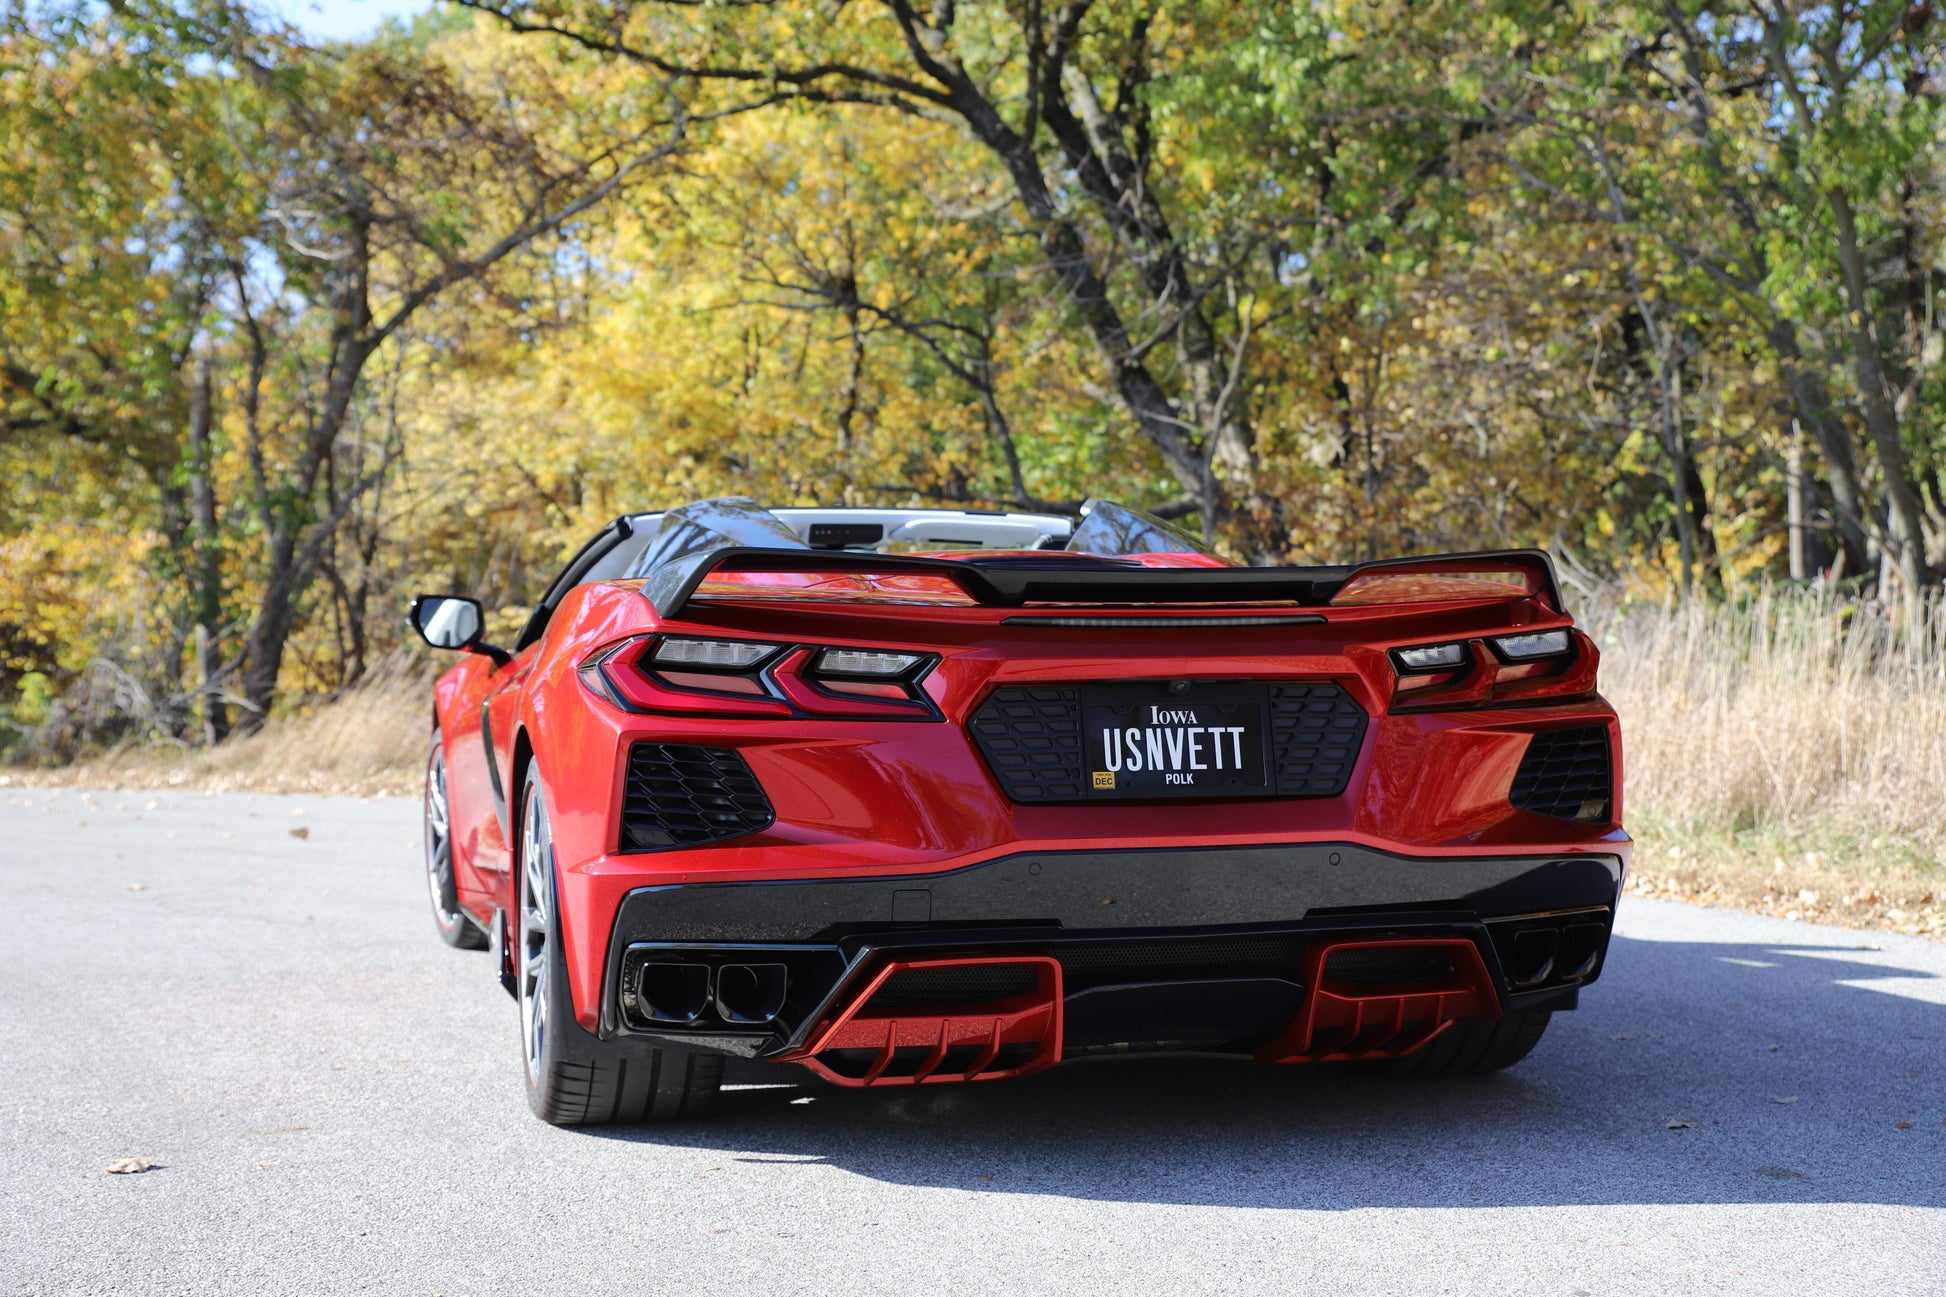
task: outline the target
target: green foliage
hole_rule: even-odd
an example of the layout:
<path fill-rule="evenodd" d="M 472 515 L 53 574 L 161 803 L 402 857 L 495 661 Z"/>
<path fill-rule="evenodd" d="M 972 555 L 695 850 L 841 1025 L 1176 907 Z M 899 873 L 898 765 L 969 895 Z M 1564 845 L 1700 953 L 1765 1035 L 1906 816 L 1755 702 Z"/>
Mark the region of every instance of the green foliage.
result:
<path fill-rule="evenodd" d="M 1723 592 L 1791 570 L 1787 500 L 1801 486 L 1810 563 L 1877 579 L 1881 552 L 1907 591 L 1945 566 L 1940 20 L 1908 5 L 1754 10 L 1718 3 L 1101 0 L 1066 8 L 982 0 L 915 8 L 905 0 L 704 5 L 658 0 L 475 1 L 354 45 L 314 48 L 234 7 L 198 2 L 15 10 L 0 48 L 0 678 L 17 724 L 110 662 L 158 700 L 152 730 L 204 738 L 223 705 L 339 688 L 396 637 L 395 603 L 412 588 L 459 588 L 517 609 L 593 526 L 621 511 L 730 491 L 781 502 L 936 502 L 1064 508 L 1093 493 L 1178 508 L 1238 556 L 1303 562 L 1494 545 L 1550 545 L 1589 580 Z M 209 374 L 209 426 L 193 437 L 199 372 Z"/>

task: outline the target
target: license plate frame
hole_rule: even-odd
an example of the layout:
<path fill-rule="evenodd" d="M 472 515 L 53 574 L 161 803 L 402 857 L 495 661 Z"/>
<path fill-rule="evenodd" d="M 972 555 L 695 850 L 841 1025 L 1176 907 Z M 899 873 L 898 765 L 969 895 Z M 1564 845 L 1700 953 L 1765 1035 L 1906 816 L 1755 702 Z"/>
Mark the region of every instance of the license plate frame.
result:
<path fill-rule="evenodd" d="M 1080 690 L 1085 789 L 1089 800 L 1246 798 L 1276 795 L 1268 686 L 1258 683 L 1156 681 L 1085 685 Z M 1162 769 L 1151 769 L 1159 753 Z"/>

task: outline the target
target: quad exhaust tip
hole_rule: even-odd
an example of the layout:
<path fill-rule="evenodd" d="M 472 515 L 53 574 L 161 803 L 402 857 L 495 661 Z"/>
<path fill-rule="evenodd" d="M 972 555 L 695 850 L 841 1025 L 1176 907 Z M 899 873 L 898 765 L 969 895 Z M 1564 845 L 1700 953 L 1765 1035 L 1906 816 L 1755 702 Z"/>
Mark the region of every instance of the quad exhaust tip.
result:
<path fill-rule="evenodd" d="M 783 1009 L 790 979 L 784 963 L 726 964 L 717 967 L 697 962 L 654 960 L 641 966 L 636 989 L 642 1014 L 651 1022 L 672 1026 L 695 1026 L 708 1015 L 712 1007 L 723 1022 L 738 1025 L 767 1025 L 775 1021 Z"/>
<path fill-rule="evenodd" d="M 655 961 L 643 965 L 639 975 L 638 996 L 644 1015 L 653 1022 L 671 1025 L 689 1026 L 699 1021 L 708 1009 L 711 996 L 711 970 L 706 964 L 670 961 Z"/>
<path fill-rule="evenodd" d="M 783 1009 L 788 985 L 788 969 L 783 963 L 724 964 L 716 971 L 715 1004 L 719 1015 L 726 1022 L 744 1025 L 766 1025 L 775 1021 Z"/>

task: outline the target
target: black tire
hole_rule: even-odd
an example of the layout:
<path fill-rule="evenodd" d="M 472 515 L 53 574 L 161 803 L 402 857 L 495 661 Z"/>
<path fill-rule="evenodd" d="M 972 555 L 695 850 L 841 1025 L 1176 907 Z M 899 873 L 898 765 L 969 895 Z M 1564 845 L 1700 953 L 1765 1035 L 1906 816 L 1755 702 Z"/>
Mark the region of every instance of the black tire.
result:
<path fill-rule="evenodd" d="M 459 949 L 482 950 L 489 948 L 488 934 L 472 921 L 458 901 L 451 839 L 442 736 L 435 730 L 428 759 L 423 804 L 424 845 L 430 902 L 436 929 L 444 943 Z"/>
<path fill-rule="evenodd" d="M 1478 1075 L 1504 1069 L 1524 1059 L 1540 1041 L 1552 1016 L 1550 1011 L 1509 1013 L 1494 1021 L 1454 1024 L 1422 1050 L 1380 1066 L 1387 1075 L 1407 1077 L 1452 1077 Z"/>
<path fill-rule="evenodd" d="M 568 1126 L 660 1122 L 700 1116 L 712 1108 L 721 1086 L 724 1058 L 671 1047 L 653 1047 L 635 1042 L 605 1042 L 585 1030 L 575 1019 L 569 989 L 556 896 L 557 878 L 544 786 L 531 764 L 522 789 L 516 867 L 518 895 L 513 924 L 516 997 L 519 1002 L 527 1098 L 534 1113 L 549 1124 Z"/>

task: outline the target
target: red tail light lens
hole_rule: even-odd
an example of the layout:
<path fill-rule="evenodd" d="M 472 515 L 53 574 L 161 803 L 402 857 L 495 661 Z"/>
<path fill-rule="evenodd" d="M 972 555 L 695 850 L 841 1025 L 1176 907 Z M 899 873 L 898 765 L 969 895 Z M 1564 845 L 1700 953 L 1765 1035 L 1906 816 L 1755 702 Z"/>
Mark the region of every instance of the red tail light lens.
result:
<path fill-rule="evenodd" d="M 615 646 L 583 663 L 577 672 L 592 693 L 615 706 L 633 712 L 790 718 L 937 719 L 941 717 L 918 683 L 938 659 L 932 654 L 673 636 L 644 636 Z"/>
<path fill-rule="evenodd" d="M 1395 648 L 1389 655 L 1396 674 L 1392 709 L 1411 711 L 1573 699 L 1594 693 L 1599 655 L 1592 642 L 1578 630 L 1563 628 L 1452 644 Z M 1443 664 L 1452 649 L 1461 650 L 1457 664 Z"/>
<path fill-rule="evenodd" d="M 789 704 L 771 695 L 756 675 L 730 671 L 656 670 L 657 660 L 652 656 L 659 643 L 651 636 L 626 642 L 590 663 L 611 701 L 631 712 L 787 717 L 794 714 Z M 773 655 L 777 646 L 766 645 L 766 657 Z M 582 679 L 589 679 L 585 666 Z"/>

